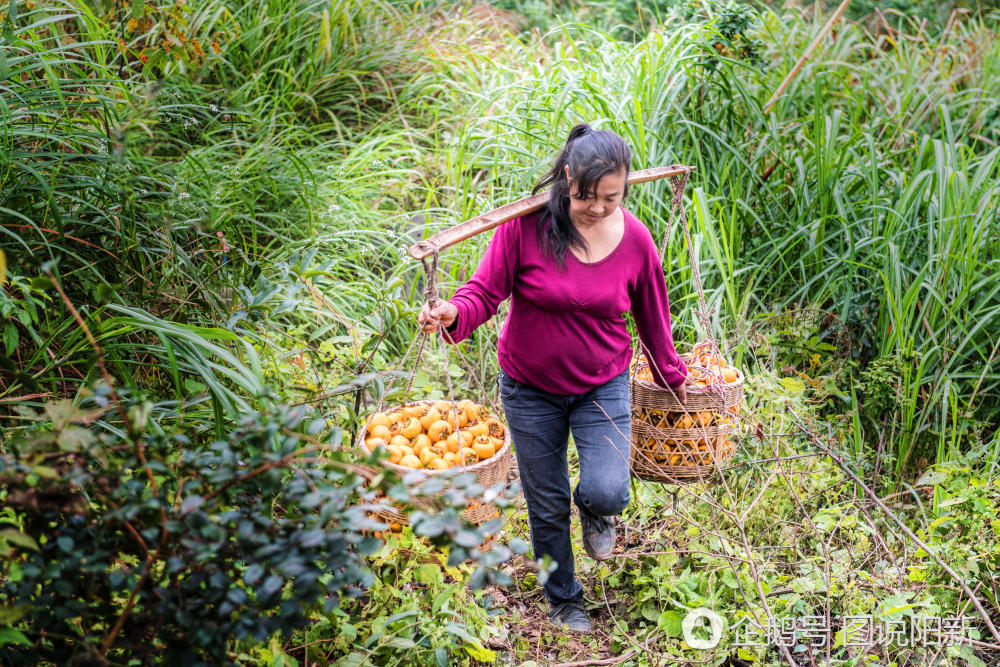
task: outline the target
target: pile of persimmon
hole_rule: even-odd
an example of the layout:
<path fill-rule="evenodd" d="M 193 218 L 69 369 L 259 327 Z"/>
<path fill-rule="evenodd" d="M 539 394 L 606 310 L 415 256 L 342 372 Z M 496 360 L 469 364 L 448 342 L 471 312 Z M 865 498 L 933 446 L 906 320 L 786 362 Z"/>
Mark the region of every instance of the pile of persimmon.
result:
<path fill-rule="evenodd" d="M 712 343 L 708 341 L 702 341 L 694 346 L 691 353 L 679 355 L 686 365 L 693 380 L 692 386 L 697 389 L 713 385 L 718 385 L 734 383 L 739 379 L 739 372 L 720 354 Z M 654 383 L 652 372 L 645 357 L 640 355 L 633 363 L 633 369 L 636 379 Z"/>
<path fill-rule="evenodd" d="M 637 447 L 658 463 L 668 463 L 672 465 L 685 465 L 708 464 L 712 462 L 713 449 L 721 456 L 727 455 L 731 445 L 727 436 L 676 440 L 666 438 L 641 438 L 637 443 Z M 734 405 L 725 409 L 724 414 L 707 410 L 692 412 L 668 412 L 655 409 L 641 410 L 635 414 L 637 420 L 659 429 L 703 429 L 707 427 L 721 425 L 734 426 L 740 412 L 740 405 Z"/>
<path fill-rule="evenodd" d="M 671 412 L 655 409 L 641 409 L 637 414 L 638 419 L 656 428 L 663 429 L 699 429 L 710 426 L 719 425 L 735 426 L 741 409 L 741 403 L 727 407 L 723 413 L 706 410 L 691 412 Z"/>
<path fill-rule="evenodd" d="M 415 469 L 445 470 L 454 467 L 471 465 L 489 459 L 502 449 L 505 439 L 505 427 L 500 420 L 490 415 L 488 408 L 467 399 L 453 403 L 448 401 L 414 404 L 372 414 L 368 420 L 364 443 L 370 453 L 382 447 L 391 463 Z"/>

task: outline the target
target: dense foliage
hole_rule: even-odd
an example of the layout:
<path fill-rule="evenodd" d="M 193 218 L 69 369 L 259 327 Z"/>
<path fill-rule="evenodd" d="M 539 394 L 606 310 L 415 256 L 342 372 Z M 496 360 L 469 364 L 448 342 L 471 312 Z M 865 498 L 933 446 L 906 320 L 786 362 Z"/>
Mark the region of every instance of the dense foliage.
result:
<path fill-rule="evenodd" d="M 826 19 L 822 11 L 779 11 L 737 2 L 527 2 L 417 4 L 379 1 L 41 1 L 8 3 L 0 12 L 0 336 L 0 662 L 15 664 L 457 664 L 622 658 L 622 663 L 788 664 L 777 647 L 736 647 L 731 633 L 710 653 L 694 650 L 683 639 L 680 621 L 690 609 L 708 605 L 730 619 L 869 613 L 881 619 L 973 613 L 967 593 L 927 550 L 907 538 L 814 442 L 817 435 L 902 517 L 929 549 L 945 557 L 997 618 L 1000 287 L 999 24 L 989 12 L 954 14 L 940 3 L 917 3 L 911 16 L 856 3 L 771 107 L 767 102 Z M 522 506 L 487 526 L 471 527 L 456 512 L 471 501 L 506 503 L 467 478 L 414 486 L 350 452 L 361 416 L 386 402 L 492 392 L 498 323 L 489 323 L 455 351 L 415 337 L 424 276 L 403 249 L 425 234 L 527 194 L 572 125 L 583 119 L 626 136 L 638 168 L 678 162 L 697 166 L 685 198 L 698 266 L 714 314 L 710 332 L 696 324 L 688 249 L 678 225 L 669 230 L 666 266 L 679 345 L 712 335 L 751 377 L 742 449 L 717 485 L 635 485 L 618 559 L 601 565 L 584 558 L 579 571 L 602 629 L 591 637 L 566 638 L 543 626 L 536 583 L 546 570 L 506 548 L 476 549 L 492 533 L 521 553 L 528 535 Z M 935 650 L 891 645 L 852 651 L 836 625 L 827 650 L 800 642 L 789 648 L 799 664 L 922 664 Z M 660 239 L 667 234 L 668 183 L 637 186 L 628 204 Z M 438 278 L 446 294 L 469 275 L 487 239 L 479 236 L 442 255 Z M 942 648 L 942 665 L 996 664 L 988 629 L 972 615 L 979 644 Z M 412 525 L 395 534 L 366 514 L 381 497 L 416 506 Z"/>

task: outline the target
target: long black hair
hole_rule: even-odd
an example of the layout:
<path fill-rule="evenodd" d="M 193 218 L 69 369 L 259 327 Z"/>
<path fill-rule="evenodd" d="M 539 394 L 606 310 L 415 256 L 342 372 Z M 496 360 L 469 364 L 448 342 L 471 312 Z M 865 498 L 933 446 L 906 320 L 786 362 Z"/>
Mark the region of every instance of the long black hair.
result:
<path fill-rule="evenodd" d="M 598 182 L 606 175 L 619 172 L 625 167 L 626 182 L 623 200 L 628 194 L 627 178 L 630 170 L 631 152 L 623 138 L 610 130 L 593 130 L 588 124 L 577 124 L 570 132 L 564 147 L 557 157 L 554 165 L 533 188 L 535 194 L 547 186 L 552 185 L 550 198 L 537 224 L 537 233 L 544 251 L 554 257 L 560 266 L 565 266 L 565 256 L 570 246 L 585 250 L 586 243 L 573 224 L 569 215 L 569 201 L 570 193 L 565 171 L 567 166 L 580 195 L 584 197 L 595 195 Z"/>

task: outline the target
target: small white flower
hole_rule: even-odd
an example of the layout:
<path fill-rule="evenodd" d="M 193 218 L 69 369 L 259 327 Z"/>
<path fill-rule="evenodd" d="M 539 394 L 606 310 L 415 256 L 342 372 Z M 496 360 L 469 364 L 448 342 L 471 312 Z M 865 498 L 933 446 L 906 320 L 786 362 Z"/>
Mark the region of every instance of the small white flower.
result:
<path fill-rule="evenodd" d="M 183 192 L 178 195 L 179 199 L 185 199 L 190 197 L 190 194 L 186 192 Z"/>
<path fill-rule="evenodd" d="M 332 213 L 341 210 L 341 206 L 335 204 L 331 204 L 328 209 L 328 212 Z"/>
<path fill-rule="evenodd" d="M 211 104 L 210 106 L 210 110 L 213 112 L 217 112 L 218 111 L 218 107 L 214 104 Z"/>

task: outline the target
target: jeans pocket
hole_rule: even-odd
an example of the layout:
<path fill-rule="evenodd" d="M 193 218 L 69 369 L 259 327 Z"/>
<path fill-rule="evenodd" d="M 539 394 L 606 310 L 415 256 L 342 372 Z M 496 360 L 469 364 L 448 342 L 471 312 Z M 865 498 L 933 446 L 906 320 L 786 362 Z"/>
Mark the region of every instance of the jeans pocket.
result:
<path fill-rule="evenodd" d="M 520 383 L 519 383 L 511 378 L 501 370 L 498 375 L 498 381 L 501 400 L 510 400 L 516 397 L 520 389 Z"/>
<path fill-rule="evenodd" d="M 627 401 L 631 400 L 631 379 L 628 369 L 625 372 L 609 380 L 604 387 L 603 393 L 617 398 L 621 398 Z"/>

